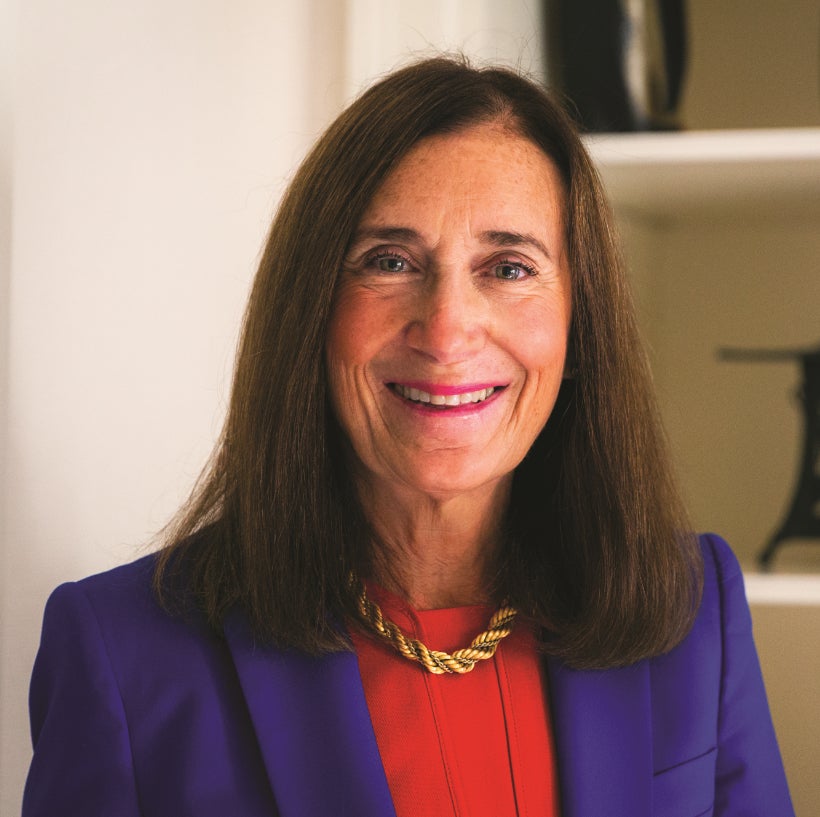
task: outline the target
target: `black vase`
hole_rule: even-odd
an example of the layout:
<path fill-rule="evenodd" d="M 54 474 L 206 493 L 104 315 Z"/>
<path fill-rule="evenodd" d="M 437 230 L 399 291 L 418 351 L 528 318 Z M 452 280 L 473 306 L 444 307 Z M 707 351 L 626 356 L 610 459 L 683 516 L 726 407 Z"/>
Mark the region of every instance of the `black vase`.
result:
<path fill-rule="evenodd" d="M 678 109 L 686 61 L 686 18 L 684 0 L 543 0 L 545 8 L 547 71 L 550 85 L 570 100 L 583 129 L 593 132 L 679 129 Z"/>

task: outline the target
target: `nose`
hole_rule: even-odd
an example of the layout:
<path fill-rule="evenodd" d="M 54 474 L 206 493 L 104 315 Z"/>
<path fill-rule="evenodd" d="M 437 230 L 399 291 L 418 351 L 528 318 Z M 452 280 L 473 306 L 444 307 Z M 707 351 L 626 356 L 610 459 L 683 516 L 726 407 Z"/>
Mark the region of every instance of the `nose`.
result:
<path fill-rule="evenodd" d="M 477 289 L 469 274 L 448 273 L 432 275 L 419 291 L 415 309 L 407 328 L 406 339 L 412 349 L 440 364 L 452 364 L 467 360 L 483 348 L 486 337 L 487 307 L 483 296 Z"/>

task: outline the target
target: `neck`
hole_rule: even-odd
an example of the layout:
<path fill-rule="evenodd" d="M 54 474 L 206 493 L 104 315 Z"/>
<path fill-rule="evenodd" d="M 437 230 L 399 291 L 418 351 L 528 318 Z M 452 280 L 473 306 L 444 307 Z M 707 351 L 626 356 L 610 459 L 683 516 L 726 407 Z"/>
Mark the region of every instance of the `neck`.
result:
<path fill-rule="evenodd" d="M 492 581 L 499 553 L 502 521 L 507 507 L 511 480 L 507 479 L 470 493 L 449 497 L 410 496 L 398 490 L 359 485 L 365 512 L 373 525 L 378 541 L 373 561 L 376 581 L 420 610 L 493 602 Z"/>

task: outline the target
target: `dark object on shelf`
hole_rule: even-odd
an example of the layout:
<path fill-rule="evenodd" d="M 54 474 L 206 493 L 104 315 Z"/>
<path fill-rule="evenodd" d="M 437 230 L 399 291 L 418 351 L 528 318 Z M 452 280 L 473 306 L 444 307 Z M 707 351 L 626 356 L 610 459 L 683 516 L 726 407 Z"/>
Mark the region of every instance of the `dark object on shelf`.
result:
<path fill-rule="evenodd" d="M 802 363 L 803 379 L 800 396 L 804 412 L 804 448 L 798 481 L 791 505 L 781 525 L 768 542 L 758 558 L 761 568 L 767 570 L 777 548 L 785 540 L 795 538 L 820 538 L 820 347 L 812 349 L 746 349 L 724 348 L 718 351 L 722 360 L 761 362 L 778 362 L 798 360 Z"/>
<path fill-rule="evenodd" d="M 573 103 L 582 126 L 588 131 L 599 132 L 677 129 L 680 125 L 677 116 L 686 61 L 686 20 L 684 0 L 543 0 L 548 81 Z"/>

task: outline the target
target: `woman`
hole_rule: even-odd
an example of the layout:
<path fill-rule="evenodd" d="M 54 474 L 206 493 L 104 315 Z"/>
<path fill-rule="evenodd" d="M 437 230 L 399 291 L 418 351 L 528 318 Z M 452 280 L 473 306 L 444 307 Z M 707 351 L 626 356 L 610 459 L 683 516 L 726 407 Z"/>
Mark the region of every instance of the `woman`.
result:
<path fill-rule="evenodd" d="M 47 608 L 31 694 L 34 753 L 23 814 L 370 815 L 784 815 L 792 813 L 752 640 L 739 567 L 721 539 L 690 536 L 672 478 L 600 185 L 569 118 L 539 88 L 511 73 L 438 58 L 398 71 L 369 90 L 330 127 L 299 170 L 273 224 L 248 306 L 225 431 L 201 483 L 159 555 L 55 591 Z"/>

